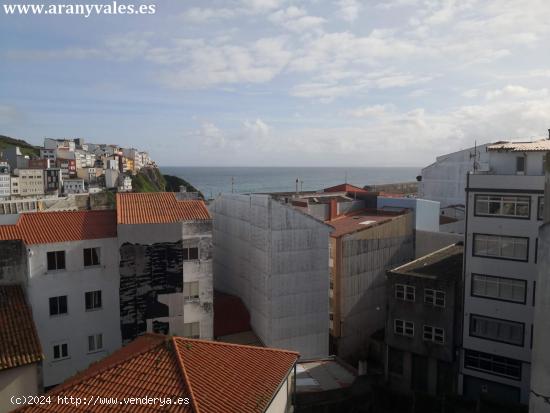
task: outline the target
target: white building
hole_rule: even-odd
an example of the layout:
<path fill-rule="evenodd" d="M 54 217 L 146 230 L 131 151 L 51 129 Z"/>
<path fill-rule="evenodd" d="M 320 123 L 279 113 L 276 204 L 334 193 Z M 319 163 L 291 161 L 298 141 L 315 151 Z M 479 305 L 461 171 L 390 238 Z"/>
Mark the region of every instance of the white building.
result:
<path fill-rule="evenodd" d="M 545 140 L 529 143 L 500 143 L 488 146 L 490 168 L 488 172 L 467 175 L 465 259 L 464 277 L 465 281 L 463 348 L 461 352 L 461 372 L 459 380 L 459 389 L 466 398 L 476 399 L 483 393 L 505 402 L 517 402 L 526 404 L 529 400 L 531 368 L 532 364 L 531 355 L 535 290 L 537 274 L 538 233 L 542 217 L 544 181 L 542 160 L 545 150 L 550 150 L 550 141 Z"/>
<path fill-rule="evenodd" d="M 131 192 L 132 190 L 132 180 L 130 176 L 126 175 L 120 175 L 119 178 L 119 184 L 118 191 L 121 192 Z"/>
<path fill-rule="evenodd" d="M 207 339 L 213 339 L 213 286 L 212 263 L 212 222 L 211 217 L 203 201 L 178 201 L 173 193 L 117 193 L 118 246 L 120 253 L 120 295 L 122 340 L 127 342 L 146 332 L 152 332 Z"/>
<path fill-rule="evenodd" d="M 63 193 L 66 194 L 78 194 L 87 192 L 85 188 L 84 179 L 64 179 L 63 182 Z"/>
<path fill-rule="evenodd" d="M 30 196 L 44 195 L 44 171 L 39 169 L 16 169 L 14 172 L 18 177 L 17 183 L 18 189 L 17 193 L 12 190 L 12 195 L 18 195 L 23 197 Z"/>
<path fill-rule="evenodd" d="M 328 355 L 329 321 L 329 260 L 328 241 L 331 227 L 304 213 L 281 203 L 266 195 L 222 195 L 209 205 L 214 219 L 214 261 L 215 285 L 217 290 L 240 297 L 249 311 L 253 330 L 267 346 L 290 349 L 299 352 L 303 358 L 324 357 Z"/>
<path fill-rule="evenodd" d="M 26 286 L 26 292 L 45 356 L 43 364 L 43 387 L 55 386 L 121 346 L 119 307 L 119 265 L 116 232 L 116 213 L 112 211 L 80 211 L 75 212 L 46 212 L 22 214 L 15 225 L 0 225 L 0 241 L 19 240 L 24 244 L 20 267 L 16 272 L 20 283 Z"/>
<path fill-rule="evenodd" d="M 105 180 L 105 185 L 107 189 L 115 188 L 118 186 L 118 182 L 120 173 L 117 169 L 113 169 L 109 168 L 104 170 Z"/>
<path fill-rule="evenodd" d="M 8 162 L 0 162 L 0 199 L 4 198 L 8 198 L 11 194 L 10 173 L 10 168 Z"/>

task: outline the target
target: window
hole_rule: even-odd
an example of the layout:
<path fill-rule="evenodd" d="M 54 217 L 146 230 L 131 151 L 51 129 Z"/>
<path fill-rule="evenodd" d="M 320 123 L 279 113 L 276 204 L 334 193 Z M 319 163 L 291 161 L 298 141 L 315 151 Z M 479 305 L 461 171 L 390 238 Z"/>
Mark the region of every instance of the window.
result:
<path fill-rule="evenodd" d="M 102 334 L 96 334 L 88 336 L 88 352 L 90 353 L 99 351 L 103 350 Z"/>
<path fill-rule="evenodd" d="M 85 295 L 85 306 L 87 311 L 90 310 L 99 309 L 102 307 L 102 303 L 101 290 L 97 290 L 97 291 L 86 292 Z"/>
<path fill-rule="evenodd" d="M 525 304 L 526 300 L 526 286 L 527 282 L 523 280 L 494 276 L 476 274 L 472 274 L 472 280 L 471 295 L 486 298 L 508 301 Z"/>
<path fill-rule="evenodd" d="M 524 174 L 525 172 L 525 157 L 523 156 L 520 156 L 516 157 L 516 172 L 519 174 Z"/>
<path fill-rule="evenodd" d="M 394 333 L 396 334 L 405 336 L 410 337 L 414 337 L 414 323 L 412 322 L 398 319 L 394 319 Z"/>
<path fill-rule="evenodd" d="M 516 196 L 494 195 L 475 195 L 475 215 L 490 216 L 512 217 L 530 219 L 530 196 Z"/>
<path fill-rule="evenodd" d="M 199 258 L 198 251 L 198 247 L 191 247 L 189 248 L 183 248 L 183 260 L 196 260 Z"/>
<path fill-rule="evenodd" d="M 49 306 L 50 316 L 65 314 L 67 314 L 68 310 L 67 305 L 67 296 L 59 296 L 55 297 L 50 297 L 49 300 Z"/>
<path fill-rule="evenodd" d="M 400 284 L 396 284 L 395 287 L 395 298 L 402 300 L 409 301 L 415 301 L 415 287 L 413 286 L 406 285 Z"/>
<path fill-rule="evenodd" d="M 52 252 L 47 252 L 47 268 L 49 271 L 52 270 L 58 270 L 65 269 L 65 251 L 50 251 Z"/>
<path fill-rule="evenodd" d="M 187 301 L 198 300 L 199 298 L 199 284 L 198 280 L 193 282 L 186 282 L 183 287 L 184 299 Z"/>
<path fill-rule="evenodd" d="M 544 198 L 543 196 L 539 196 L 538 199 L 538 206 L 537 219 L 539 220 L 543 220 L 544 218 Z"/>
<path fill-rule="evenodd" d="M 529 239 L 521 237 L 502 236 L 483 234 L 474 234 L 473 255 L 478 256 L 523 261 L 528 261 L 528 249 Z"/>
<path fill-rule="evenodd" d="M 192 323 L 184 323 L 183 330 L 183 336 L 189 338 L 200 338 L 200 324 L 199 322 L 196 322 Z"/>
<path fill-rule="evenodd" d="M 519 346 L 523 346 L 524 342 L 524 324 L 522 323 L 492 318 L 474 314 L 471 314 L 470 319 L 470 336 Z"/>
<path fill-rule="evenodd" d="M 53 358 L 54 360 L 58 360 L 65 359 L 69 357 L 68 350 L 68 344 L 66 343 L 60 343 L 53 346 Z"/>
<path fill-rule="evenodd" d="M 438 307 L 445 307 L 445 292 L 443 291 L 431 289 L 425 289 L 424 292 L 424 303 Z"/>
<path fill-rule="evenodd" d="M 444 344 L 445 340 L 445 334 L 444 329 L 432 326 L 427 325 L 423 325 L 423 340 L 425 341 L 429 341 L 433 342 L 437 344 Z"/>
<path fill-rule="evenodd" d="M 100 261 L 99 248 L 86 248 L 83 250 L 84 262 L 84 266 L 88 267 L 89 266 L 96 266 L 100 264 Z"/>
<path fill-rule="evenodd" d="M 471 350 L 465 350 L 464 367 L 476 370 L 484 371 L 496 375 L 503 376 L 519 380 L 521 379 L 521 361 L 516 360 L 494 355 Z"/>

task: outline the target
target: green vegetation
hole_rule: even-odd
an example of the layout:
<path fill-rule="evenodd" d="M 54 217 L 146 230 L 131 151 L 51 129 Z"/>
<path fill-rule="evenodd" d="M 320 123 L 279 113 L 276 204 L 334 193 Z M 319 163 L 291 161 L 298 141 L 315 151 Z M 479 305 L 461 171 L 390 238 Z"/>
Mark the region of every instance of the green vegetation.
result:
<path fill-rule="evenodd" d="M 0 135 L 0 150 L 5 149 L 16 146 L 19 146 L 23 155 L 35 156 L 38 157 L 40 153 L 38 148 L 30 144 L 23 140 L 16 139 L 2 135 Z"/>
<path fill-rule="evenodd" d="M 180 186 L 184 186 L 188 192 L 198 192 L 200 197 L 204 199 L 204 195 L 192 185 L 183 179 L 175 176 L 167 175 L 163 175 L 158 168 L 151 167 L 141 168 L 138 174 L 132 177 L 132 187 L 135 192 L 179 192 Z"/>

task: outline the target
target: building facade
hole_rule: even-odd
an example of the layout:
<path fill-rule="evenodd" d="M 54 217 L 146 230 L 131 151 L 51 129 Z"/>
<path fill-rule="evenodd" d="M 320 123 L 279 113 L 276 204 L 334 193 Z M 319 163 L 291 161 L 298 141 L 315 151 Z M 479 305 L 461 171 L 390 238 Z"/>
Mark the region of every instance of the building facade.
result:
<path fill-rule="evenodd" d="M 462 309 L 462 278 L 463 246 L 459 244 L 449 246 L 387 272 L 388 281 L 387 292 L 388 311 L 385 332 L 385 342 L 387 347 L 385 371 L 386 379 L 396 391 L 405 393 L 420 392 L 436 396 L 456 394 L 457 388 L 458 366 L 457 350 L 460 344 Z"/>
<path fill-rule="evenodd" d="M 174 193 L 117 193 L 117 204 L 118 249 L 120 257 L 120 306 L 122 339 L 126 343 L 146 332 L 153 332 L 195 338 L 213 339 L 213 286 L 212 263 L 212 219 L 203 201 L 178 201 Z"/>
<path fill-rule="evenodd" d="M 459 389 L 466 398 L 475 399 L 484 395 L 513 403 L 527 403 L 529 399 L 531 367 L 531 351 L 534 325 L 533 325 L 539 244 L 538 233 L 542 221 L 544 181 L 542 174 L 543 149 L 549 141 L 539 141 L 534 143 L 518 144 L 501 143 L 489 146 L 491 153 L 491 170 L 487 173 L 468 174 L 466 187 L 467 199 L 466 209 L 464 324 Z"/>
<path fill-rule="evenodd" d="M 18 186 L 18 192 L 16 193 L 12 191 L 12 195 L 18 195 L 22 197 L 26 197 L 29 196 L 33 197 L 41 195 L 44 195 L 44 171 L 39 169 L 19 169 L 14 171 L 18 177 L 18 181 L 16 186 Z"/>
<path fill-rule="evenodd" d="M 275 200 L 270 195 L 231 195 L 227 194 L 217 198 L 210 206 L 214 221 L 214 269 L 216 290 L 241 297 L 250 314 L 252 327 L 263 343 L 269 346 L 299 351 L 303 358 L 327 357 L 329 350 L 328 320 L 329 308 L 329 270 L 328 239 L 331 228 L 313 217 Z"/>

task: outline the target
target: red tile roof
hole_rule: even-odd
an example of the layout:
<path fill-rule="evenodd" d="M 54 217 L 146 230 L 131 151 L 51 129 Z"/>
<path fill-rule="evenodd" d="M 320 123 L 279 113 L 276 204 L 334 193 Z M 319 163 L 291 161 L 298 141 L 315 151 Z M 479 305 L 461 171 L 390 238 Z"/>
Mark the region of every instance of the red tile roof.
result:
<path fill-rule="evenodd" d="M 214 337 L 223 336 L 248 331 L 252 329 L 250 323 L 250 315 L 246 307 L 239 297 L 215 291 L 214 300 Z"/>
<path fill-rule="evenodd" d="M 323 192 L 370 192 L 362 188 L 350 184 L 344 183 L 346 184 L 342 184 L 324 189 Z"/>
<path fill-rule="evenodd" d="M 27 406 L 17 410 L 21 412 L 115 412 L 121 411 L 138 412 L 156 412 L 160 411 L 233 413 L 264 412 L 297 361 L 298 353 L 287 351 L 209 341 L 164 336 L 155 334 L 146 334 L 51 391 L 48 395 L 86 398 L 90 400 L 97 396 L 108 398 L 140 397 L 189 398 L 189 405 L 172 405 L 148 404 L 127 406 L 85 405 L 72 405 L 52 404 Z"/>
<path fill-rule="evenodd" d="M 117 224 L 140 224 L 163 223 L 172 223 L 184 221 L 203 220 L 210 220 L 211 216 L 203 200 L 177 200 L 175 193 L 165 192 L 163 193 L 117 193 Z"/>
<path fill-rule="evenodd" d="M 25 365 L 41 361 L 43 358 L 42 350 L 35 327 L 30 308 L 27 304 L 22 288 L 17 285 L 5 285 L 0 287 L 0 371 L 6 369 Z"/>
<path fill-rule="evenodd" d="M 112 238 L 117 237 L 116 218 L 115 211 L 109 210 L 83 211 L 37 212 L 21 214 L 15 225 L 0 225 L 0 240 L 22 240 L 26 245 L 54 243 L 89 239 Z"/>

